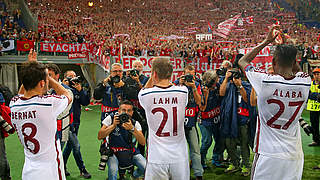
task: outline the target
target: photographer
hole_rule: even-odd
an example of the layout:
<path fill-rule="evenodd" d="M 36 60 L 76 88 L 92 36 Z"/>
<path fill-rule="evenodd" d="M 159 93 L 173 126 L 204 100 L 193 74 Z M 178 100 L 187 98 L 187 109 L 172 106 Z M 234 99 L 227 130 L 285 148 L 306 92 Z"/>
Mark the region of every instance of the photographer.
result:
<path fill-rule="evenodd" d="M 5 99 L 2 93 L 0 93 L 0 110 L 1 114 L 0 119 L 0 179 L 3 180 L 11 180 L 10 173 L 10 167 L 6 156 L 5 143 L 5 138 L 9 136 L 9 132 L 11 134 L 13 134 L 15 131 L 11 123 L 10 112 L 10 108 L 7 106 L 5 106 Z"/>
<path fill-rule="evenodd" d="M 114 63 L 111 67 L 111 71 L 109 76 L 102 81 L 102 82 L 98 84 L 94 91 L 94 96 L 93 94 L 94 99 L 98 100 L 102 100 L 101 111 L 101 122 L 109 115 L 114 112 L 118 111 L 120 101 L 123 99 L 123 86 L 126 84 L 122 81 L 123 73 L 122 65 L 118 63 Z M 99 164 L 99 170 L 104 170 L 105 168 L 105 162 L 103 161 L 103 157 L 101 157 L 101 160 Z M 105 141 L 101 143 L 100 151 L 102 151 L 104 146 L 105 146 Z"/>
<path fill-rule="evenodd" d="M 236 151 L 237 147 L 237 142 L 240 141 L 240 144 L 242 160 L 241 174 L 244 176 L 249 176 L 249 154 L 250 156 L 248 137 L 248 123 L 250 118 L 249 113 L 249 107 L 248 98 L 251 92 L 251 85 L 247 82 L 241 81 L 241 74 L 239 69 L 233 69 L 227 71 L 220 87 L 219 93 L 223 98 L 221 104 L 221 113 L 222 125 L 221 127 L 222 135 L 225 139 L 227 151 L 230 158 L 231 163 L 225 171 L 227 173 L 232 173 L 238 171 L 240 167 L 240 160 L 239 156 Z"/>
<path fill-rule="evenodd" d="M 125 83 L 122 81 L 123 73 L 122 65 L 118 63 L 114 63 L 111 67 L 111 71 L 109 76 L 102 81 L 102 82 L 98 84 L 94 91 L 94 96 L 93 94 L 94 99 L 98 100 L 102 100 L 101 112 L 101 121 L 103 121 L 110 113 L 115 112 L 117 111 L 119 107 L 119 103 L 123 98 L 123 87 Z"/>
<path fill-rule="evenodd" d="M 133 177 L 137 178 L 143 174 L 145 170 L 146 165 L 146 161 L 144 157 L 140 154 L 138 150 L 134 148 L 134 145 L 132 141 L 132 135 L 135 137 L 139 144 L 145 145 L 145 137 L 143 136 L 139 122 L 132 119 L 133 111 L 133 105 L 129 100 L 125 100 L 120 103 L 118 113 L 112 113 L 105 118 L 102 122 L 103 125 L 99 131 L 98 135 L 98 139 L 101 140 L 109 136 L 109 143 L 108 148 L 113 151 L 113 155 L 109 154 L 109 158 L 107 162 L 108 166 L 108 180 L 117 180 L 117 173 L 118 169 L 125 170 L 129 168 L 133 168 L 132 164 L 136 165 L 139 169 L 133 173 Z M 124 175 L 123 170 L 120 174 L 120 179 Z"/>
<path fill-rule="evenodd" d="M 215 71 L 209 70 L 204 73 L 202 78 L 204 86 L 202 89 L 204 98 L 204 102 L 200 105 L 201 115 L 201 122 L 199 123 L 199 127 L 202 135 L 200 152 L 201 154 L 201 163 L 204 168 L 207 167 L 205 163 L 207 152 L 210 147 L 212 143 L 212 136 L 215 141 L 212 158 L 212 164 L 218 167 L 222 167 L 221 162 L 223 159 L 223 152 L 225 148 L 225 144 L 220 134 L 221 121 L 220 120 L 220 112 L 221 98 L 219 92 L 218 76 Z"/>
<path fill-rule="evenodd" d="M 192 162 L 192 167 L 194 171 L 194 175 L 196 176 L 196 179 L 202 179 L 203 173 L 203 168 L 201 164 L 201 159 L 198 134 L 196 127 L 197 117 L 198 117 L 199 107 L 201 104 L 201 88 L 200 84 L 196 79 L 195 74 L 195 70 L 194 66 L 188 65 L 184 68 L 184 72 L 183 76 L 178 79 L 179 80 L 174 81 L 174 84 L 179 85 L 185 85 L 188 89 L 188 103 L 186 108 L 185 119 L 186 117 L 185 128 L 185 133 L 187 141 L 189 145 L 190 154 L 190 158 Z"/>
<path fill-rule="evenodd" d="M 80 145 L 78 139 L 78 134 L 80 123 L 81 109 L 81 105 L 83 106 L 87 106 L 90 102 L 90 97 L 88 92 L 82 88 L 81 83 L 82 80 L 80 76 L 76 76 L 75 72 L 71 70 L 65 72 L 64 77 L 63 83 L 71 88 L 71 92 L 72 91 L 74 96 L 74 100 L 72 105 L 73 113 L 73 122 L 70 127 L 69 138 L 67 142 L 67 144 L 63 152 L 63 156 L 65 167 L 65 169 L 67 169 L 66 165 L 71 152 L 72 150 L 74 158 L 78 167 L 80 171 L 80 175 L 87 179 L 91 178 L 91 174 L 87 172 L 83 161 L 82 158 L 80 150 Z M 71 174 L 67 171 L 65 171 L 67 177 Z"/>
<path fill-rule="evenodd" d="M 133 62 L 133 69 L 129 71 L 127 71 L 127 77 L 124 78 L 124 82 L 125 84 L 123 88 L 123 99 L 125 99 L 131 101 L 137 109 L 139 111 L 135 111 L 134 117 L 141 125 L 143 134 L 145 134 L 147 130 L 147 124 L 145 120 L 145 114 L 144 110 L 139 103 L 138 98 L 138 94 L 140 90 L 141 90 L 148 80 L 149 78 L 142 74 L 143 69 L 143 65 L 141 61 L 140 60 L 136 60 L 134 61 Z M 145 146 L 141 146 L 139 143 L 138 147 L 142 155 L 146 154 L 145 153 Z M 138 112 L 141 115 L 137 115 Z"/>

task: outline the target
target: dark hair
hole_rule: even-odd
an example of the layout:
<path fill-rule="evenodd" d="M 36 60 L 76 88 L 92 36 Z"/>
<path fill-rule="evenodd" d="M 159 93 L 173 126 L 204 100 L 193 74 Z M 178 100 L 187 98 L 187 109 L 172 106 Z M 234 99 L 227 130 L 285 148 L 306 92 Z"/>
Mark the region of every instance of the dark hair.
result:
<path fill-rule="evenodd" d="M 285 44 L 281 45 L 278 45 L 275 50 L 274 52 L 274 56 L 277 61 L 277 63 L 281 66 L 292 66 L 294 64 L 296 60 L 297 50 L 294 46 Z"/>
<path fill-rule="evenodd" d="M 47 69 L 53 71 L 56 75 L 61 73 L 61 71 L 59 67 L 55 64 L 51 63 L 47 64 L 46 65 Z"/>
<path fill-rule="evenodd" d="M 127 105 L 131 105 L 133 107 L 134 106 L 132 102 L 128 100 L 124 100 L 119 103 L 119 107 L 124 104 Z"/>
<path fill-rule="evenodd" d="M 20 74 L 22 78 L 22 83 L 26 91 L 34 89 L 41 80 L 46 80 L 47 74 L 46 70 L 46 66 L 44 64 L 34 61 L 30 62 L 27 62 L 22 65 L 21 74 Z"/>
<path fill-rule="evenodd" d="M 152 62 L 152 71 L 156 72 L 158 76 L 158 78 L 162 80 L 163 79 L 170 79 L 173 71 L 173 67 L 171 63 L 169 58 L 157 57 Z"/>

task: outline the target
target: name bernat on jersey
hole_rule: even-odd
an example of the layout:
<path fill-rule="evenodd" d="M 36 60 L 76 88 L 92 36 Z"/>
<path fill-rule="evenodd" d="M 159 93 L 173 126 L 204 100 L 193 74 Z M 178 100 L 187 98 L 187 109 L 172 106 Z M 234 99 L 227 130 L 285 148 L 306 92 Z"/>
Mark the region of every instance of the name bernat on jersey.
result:
<path fill-rule="evenodd" d="M 276 89 L 273 94 L 273 96 L 288 98 L 302 98 L 302 93 L 300 90 L 299 92 L 293 91 L 285 91 Z"/>
<path fill-rule="evenodd" d="M 178 104 L 178 98 L 176 97 L 169 97 L 163 98 L 159 97 L 161 98 L 153 98 L 153 104 Z"/>
<path fill-rule="evenodd" d="M 36 118 L 36 112 L 34 109 L 34 111 L 18 112 L 13 112 L 11 113 L 11 117 L 12 119 L 21 120 Z"/>

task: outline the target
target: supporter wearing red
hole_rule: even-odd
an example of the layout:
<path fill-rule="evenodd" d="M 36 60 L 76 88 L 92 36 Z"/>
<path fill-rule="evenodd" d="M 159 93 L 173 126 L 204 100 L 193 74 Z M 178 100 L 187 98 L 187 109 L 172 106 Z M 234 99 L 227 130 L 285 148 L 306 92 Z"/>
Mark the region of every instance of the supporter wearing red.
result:
<path fill-rule="evenodd" d="M 109 142 L 108 147 L 112 152 L 109 156 L 107 161 L 108 167 L 108 180 L 117 180 L 117 173 L 119 169 L 120 179 L 124 178 L 125 171 L 133 169 L 133 165 L 135 165 L 139 168 L 133 172 L 133 177 L 136 178 L 144 174 L 146 165 L 146 159 L 140 154 L 139 150 L 134 147 L 135 142 L 131 142 L 133 137 L 138 141 L 138 143 L 144 146 L 146 141 L 144 135 L 142 134 L 142 130 L 141 126 L 139 122 L 133 119 L 133 113 L 134 111 L 132 102 L 125 100 L 120 102 L 119 108 L 117 113 L 112 113 L 105 118 L 102 122 L 102 126 L 98 134 L 98 139 L 101 140 L 108 138 Z"/>
<path fill-rule="evenodd" d="M 231 69 L 231 64 L 229 61 L 229 70 L 225 73 L 225 77 L 222 77 L 223 80 L 220 87 L 219 92 L 220 96 L 224 96 L 221 103 L 221 120 L 222 118 L 221 130 L 223 138 L 225 138 L 226 146 L 227 151 L 230 158 L 231 163 L 225 171 L 227 173 L 231 172 L 232 173 L 238 171 L 241 166 L 241 174 L 248 177 L 249 173 L 249 157 L 250 153 L 248 145 L 247 123 L 249 119 L 248 97 L 249 97 L 251 90 L 250 84 L 241 80 L 241 72 L 237 69 Z M 240 140 L 242 163 L 240 167 L 240 159 L 237 153 L 237 141 Z"/>
<path fill-rule="evenodd" d="M 9 136 L 9 134 L 7 133 L 13 134 L 15 131 L 11 123 L 10 110 L 11 109 L 7 106 L 5 106 L 5 99 L 2 93 L 0 92 L 0 138 L 0 179 L 3 180 L 11 180 L 10 172 L 10 168 L 9 163 L 6 156 L 5 142 L 5 138 Z"/>
<path fill-rule="evenodd" d="M 187 103 L 185 118 L 186 118 L 185 127 L 185 133 L 188 144 L 189 144 L 190 158 L 192 162 L 192 167 L 194 171 L 194 175 L 195 175 L 197 179 L 202 179 L 203 174 L 204 170 L 201 164 L 201 159 L 199 143 L 199 137 L 196 125 L 199 109 L 200 104 L 201 106 L 201 88 L 200 84 L 196 79 L 195 74 L 195 70 L 194 66 L 188 65 L 184 68 L 184 75 L 174 82 L 174 84 L 182 86 L 186 86 L 188 89 L 188 105 Z"/>
<path fill-rule="evenodd" d="M 65 143 L 67 142 L 69 135 L 70 124 L 71 124 L 73 120 L 72 116 L 72 104 L 74 96 L 69 86 L 66 85 L 62 83 L 60 84 L 67 90 L 69 94 L 72 98 L 72 101 L 62 113 L 58 116 L 57 123 L 58 123 L 57 128 L 57 139 L 59 139 L 61 144 L 61 151 L 63 148 Z M 56 80 L 58 83 L 61 71 L 59 67 L 55 64 L 48 64 L 46 65 L 48 70 L 49 76 Z M 55 96 L 56 92 L 51 87 L 48 88 L 51 88 L 48 92 L 50 94 L 54 94 Z"/>
<path fill-rule="evenodd" d="M 199 123 L 199 127 L 202 135 L 200 152 L 201 156 L 201 163 L 204 168 L 207 168 L 206 161 L 207 152 L 210 147 L 212 143 L 212 136 L 214 139 L 215 143 L 213 151 L 212 160 L 212 164 L 218 167 L 221 166 L 221 160 L 223 160 L 223 152 L 225 148 L 225 143 L 221 137 L 220 130 L 221 125 L 220 114 L 220 108 L 221 98 L 219 94 L 219 84 L 217 84 L 218 80 L 218 75 L 213 70 L 209 70 L 203 74 L 202 81 L 204 86 L 202 89 L 204 97 L 204 102 L 200 105 L 201 115 L 201 122 Z"/>
<path fill-rule="evenodd" d="M 57 117 L 67 106 L 72 101 L 67 90 L 52 78 L 48 76 L 46 66 L 31 59 L 30 61 L 24 64 L 21 70 L 22 85 L 19 91 L 19 95 L 13 98 L 10 103 L 12 122 L 18 134 L 20 141 L 24 148 L 25 160 L 22 175 L 22 180 L 29 179 L 39 180 L 48 179 L 65 179 L 62 155 L 60 145 L 56 140 L 57 122 L 56 123 Z M 48 85 L 55 89 L 58 95 L 44 95 L 48 90 Z M 29 114 L 29 116 L 18 116 L 18 114 Z"/>
<path fill-rule="evenodd" d="M 84 89 L 83 89 L 81 85 L 81 81 L 74 71 L 70 70 L 69 70 L 64 73 L 64 78 L 63 83 L 68 86 L 69 86 L 73 94 L 74 99 L 72 105 L 73 117 L 73 121 L 71 125 L 70 126 L 69 137 L 65 148 L 64 149 L 63 153 L 63 157 L 65 165 L 65 170 L 66 176 L 68 176 L 71 174 L 67 171 L 67 167 L 66 167 L 68 159 L 72 151 L 73 156 L 80 172 L 80 175 L 84 177 L 85 179 L 89 179 L 91 178 L 91 174 L 86 170 L 82 157 L 80 150 L 80 144 L 78 138 L 78 133 L 80 125 L 81 107 L 81 106 L 85 106 L 89 105 L 90 101 L 90 96 L 88 92 Z"/>

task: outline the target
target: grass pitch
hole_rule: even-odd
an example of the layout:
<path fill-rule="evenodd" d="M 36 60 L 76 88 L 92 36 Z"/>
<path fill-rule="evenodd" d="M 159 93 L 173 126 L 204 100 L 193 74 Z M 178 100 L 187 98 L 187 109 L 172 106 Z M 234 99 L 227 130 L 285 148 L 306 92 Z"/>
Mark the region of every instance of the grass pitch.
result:
<path fill-rule="evenodd" d="M 98 166 L 100 157 L 99 150 L 100 142 L 97 138 L 97 134 L 100 128 L 100 106 L 88 106 L 92 110 L 86 111 L 83 109 L 81 119 L 81 123 L 78 136 L 80 143 L 83 160 L 87 169 L 91 174 L 93 180 L 104 180 L 107 176 L 107 169 L 103 171 L 98 170 Z M 12 135 L 5 139 L 7 155 L 11 169 L 11 175 L 13 180 L 21 180 L 21 174 L 24 162 L 24 157 L 23 148 L 16 135 Z M 302 130 L 303 149 L 305 156 L 303 176 L 303 180 L 320 180 L 320 171 L 313 170 L 312 167 L 320 163 L 320 147 L 308 147 L 307 145 L 312 142 L 312 138 L 306 135 Z M 207 156 L 209 168 L 205 170 L 204 179 L 217 180 L 249 180 L 251 177 L 242 177 L 239 172 L 232 174 L 225 174 L 223 168 L 218 168 L 212 167 L 209 161 L 212 155 L 212 151 L 213 145 L 212 145 Z M 70 155 L 67 166 L 68 170 L 71 174 L 67 179 L 72 180 L 83 179 L 80 175 L 79 171 L 74 160 L 73 155 Z M 309 122 L 309 112 L 305 111 L 302 115 Z M 252 153 L 251 157 L 253 157 Z"/>

